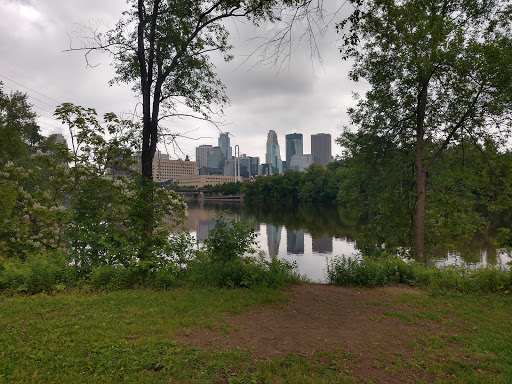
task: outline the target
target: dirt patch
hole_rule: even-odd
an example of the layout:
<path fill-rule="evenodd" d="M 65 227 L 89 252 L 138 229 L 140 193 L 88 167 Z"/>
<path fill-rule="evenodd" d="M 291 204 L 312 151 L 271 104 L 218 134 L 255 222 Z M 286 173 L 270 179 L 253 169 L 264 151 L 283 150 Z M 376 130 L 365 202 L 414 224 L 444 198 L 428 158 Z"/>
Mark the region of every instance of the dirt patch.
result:
<path fill-rule="evenodd" d="M 214 330 L 200 330 L 184 335 L 179 335 L 178 340 L 185 345 L 210 349 L 250 348 L 254 361 L 280 358 L 290 353 L 306 355 L 319 351 L 333 351 L 341 349 L 347 352 L 360 356 L 354 368 L 354 374 L 362 379 L 367 378 L 379 383 L 397 383 L 410 381 L 403 376 L 413 379 L 429 379 L 418 372 L 406 369 L 401 371 L 400 378 L 381 369 L 376 358 L 386 359 L 396 351 L 401 351 L 402 357 L 408 351 L 407 342 L 419 333 L 432 334 L 438 331 L 439 325 L 428 320 L 415 321 L 407 321 L 407 307 L 395 300 L 397 294 L 420 294 L 420 291 L 407 287 L 392 287 L 371 289 L 342 287 L 317 284 L 303 284 L 292 287 L 289 292 L 290 302 L 284 307 L 271 306 L 252 308 L 239 315 L 228 315 L 226 321 Z M 405 314 L 405 318 L 397 318 L 389 315 L 394 313 Z"/>

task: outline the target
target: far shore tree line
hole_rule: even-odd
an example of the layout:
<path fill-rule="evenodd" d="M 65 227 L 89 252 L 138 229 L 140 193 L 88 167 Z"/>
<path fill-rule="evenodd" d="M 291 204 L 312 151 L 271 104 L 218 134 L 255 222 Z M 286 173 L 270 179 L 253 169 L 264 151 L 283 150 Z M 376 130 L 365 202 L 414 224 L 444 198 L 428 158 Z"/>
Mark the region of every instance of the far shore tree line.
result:
<path fill-rule="evenodd" d="M 349 76 L 353 81 L 367 81 L 371 90 L 357 97 L 357 105 L 349 110 L 351 125 L 337 140 L 347 151 L 347 157 L 329 164 L 326 169 L 313 165 L 304 173 L 293 172 L 262 178 L 241 187 L 247 199 L 298 201 L 335 201 L 345 209 L 359 212 L 370 240 L 366 254 L 385 248 L 388 253 L 405 254 L 425 263 L 430 247 L 466 239 L 485 226 L 485 214 L 505 211 L 511 207 L 511 165 L 509 141 L 512 125 L 512 1 L 450 0 L 349 0 L 350 13 L 336 25 L 340 38 L 340 58 L 354 61 Z M 152 159 L 159 141 L 179 134 L 162 130 L 162 121 L 190 117 L 208 121 L 229 102 L 224 88 L 208 55 L 215 50 L 230 60 L 226 20 L 247 19 L 257 25 L 267 22 L 286 26 L 276 36 L 274 53 L 279 54 L 292 34 L 293 23 L 307 19 L 309 28 L 323 17 L 322 0 L 129 0 L 129 7 L 113 30 L 83 38 L 77 50 L 109 52 L 117 74 L 112 81 L 132 84 L 142 103 L 141 122 L 125 121 L 110 113 L 99 119 L 94 109 L 64 103 L 55 113 L 69 127 L 72 138 L 71 153 L 41 135 L 25 94 L 0 92 L 0 204 L 0 262 L 52 257 L 65 259 L 66 265 L 74 265 L 77 273 L 89 273 L 103 266 L 135 267 L 145 277 L 168 263 L 165 255 L 185 252 L 187 241 L 170 236 L 170 229 L 181 224 L 186 210 L 181 198 L 168 189 L 157 189 L 152 179 Z M 142 151 L 142 175 L 105 177 L 108 168 L 121 168 L 120 160 L 136 150 Z M 211 245 L 209 261 L 218 260 L 221 243 Z M 227 228 L 220 226 L 218 233 L 229 237 Z M 503 229 L 505 243 L 510 242 L 510 233 Z M 243 227 L 238 232 L 251 236 Z"/>

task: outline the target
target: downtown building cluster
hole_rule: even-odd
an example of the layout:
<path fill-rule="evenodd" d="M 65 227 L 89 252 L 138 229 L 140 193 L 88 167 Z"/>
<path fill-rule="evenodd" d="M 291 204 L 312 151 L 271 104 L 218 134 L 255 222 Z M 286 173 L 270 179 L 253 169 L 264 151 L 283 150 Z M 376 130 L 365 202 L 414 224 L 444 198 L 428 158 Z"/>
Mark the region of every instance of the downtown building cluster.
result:
<path fill-rule="evenodd" d="M 326 168 L 332 157 L 330 134 L 322 133 L 311 135 L 311 154 L 303 154 L 303 135 L 299 133 L 286 134 L 285 139 L 285 160 L 282 160 L 280 147 L 277 134 L 274 130 L 270 130 L 267 136 L 265 162 L 260 164 L 260 158 L 238 153 L 236 145 L 234 153 L 230 143 L 229 133 L 221 133 L 218 140 L 218 146 L 202 145 L 196 148 L 196 159 L 199 175 L 214 175 L 231 177 L 235 180 L 248 180 L 259 175 L 269 175 L 283 173 L 290 169 L 296 171 L 303 171 L 313 163 L 319 164 Z"/>
<path fill-rule="evenodd" d="M 168 155 L 157 151 L 153 159 L 153 179 L 160 183 L 174 183 L 185 186 L 203 187 L 207 185 L 215 185 L 237 181 L 250 180 L 259 175 L 269 175 L 283 173 L 290 169 L 296 171 L 303 171 L 312 164 L 316 163 L 325 167 L 331 160 L 331 138 L 330 134 L 323 133 L 311 135 L 311 154 L 303 154 L 303 135 L 299 133 L 286 134 L 285 139 L 285 160 L 281 159 L 281 151 L 276 131 L 270 130 L 267 136 L 265 163 L 260 164 L 260 158 L 241 154 L 237 145 L 232 149 L 228 131 L 219 135 L 217 146 L 203 145 L 196 147 L 196 161 L 190 161 L 188 155 L 185 160 L 171 160 Z M 134 157 L 138 168 L 141 164 L 140 153 Z"/>
<path fill-rule="evenodd" d="M 286 134 L 285 139 L 285 161 L 281 159 L 278 139 L 275 131 L 270 130 L 267 137 L 266 154 L 266 163 L 261 165 L 259 175 L 270 175 L 278 173 L 283 173 L 288 170 L 292 170 L 302 172 L 313 163 L 319 164 L 324 167 L 332 160 L 331 141 L 331 135 L 326 133 L 322 133 L 311 135 L 311 154 L 303 154 L 303 135 L 299 133 Z"/>

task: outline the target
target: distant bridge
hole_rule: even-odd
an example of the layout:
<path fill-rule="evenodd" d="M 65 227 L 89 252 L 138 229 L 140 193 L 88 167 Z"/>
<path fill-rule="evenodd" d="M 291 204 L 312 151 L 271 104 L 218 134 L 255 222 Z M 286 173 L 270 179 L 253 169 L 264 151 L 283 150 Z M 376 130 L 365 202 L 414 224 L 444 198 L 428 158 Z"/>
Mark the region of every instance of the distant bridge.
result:
<path fill-rule="evenodd" d="M 215 193 L 208 190 L 200 191 L 175 191 L 177 193 L 185 198 L 191 199 L 204 200 L 230 201 L 242 201 L 243 199 L 242 194 L 230 195 L 224 195 L 221 193 Z"/>

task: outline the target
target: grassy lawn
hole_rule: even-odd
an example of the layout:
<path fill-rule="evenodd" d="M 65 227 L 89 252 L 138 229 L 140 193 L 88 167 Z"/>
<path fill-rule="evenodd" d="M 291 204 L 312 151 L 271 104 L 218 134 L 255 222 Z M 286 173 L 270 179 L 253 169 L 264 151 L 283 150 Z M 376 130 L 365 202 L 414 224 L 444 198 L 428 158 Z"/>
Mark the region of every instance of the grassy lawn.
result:
<path fill-rule="evenodd" d="M 416 296 L 404 295 L 399 298 L 405 305 L 405 310 L 398 313 L 391 312 L 389 316 L 395 316 L 402 321 L 418 324 L 425 321 L 433 323 L 439 329 L 435 335 L 418 332 L 417 336 L 409 341 L 409 346 L 412 351 L 406 358 L 398 353 L 382 362 L 383 369 L 400 371 L 400 367 L 406 368 L 420 368 L 431 378 L 435 378 L 436 382 L 449 383 L 512 383 L 512 310 L 512 296 L 479 293 L 465 294 L 434 292 Z"/>
<path fill-rule="evenodd" d="M 300 356 L 291 354 L 281 359 L 254 362 L 249 349 L 237 349 L 226 351 L 212 351 L 181 346 L 173 337 L 176 332 L 183 334 L 198 328 L 213 328 L 226 317 L 226 313 L 237 314 L 249 306 L 272 305 L 282 306 L 288 299 L 280 290 L 260 289 L 221 290 L 215 289 L 182 289 L 173 291 L 125 290 L 99 294 L 63 293 L 52 296 L 42 294 L 24 297 L 0 297 L 0 383 L 260 383 L 338 383 L 377 382 L 370 379 L 365 380 L 359 371 L 360 356 L 356 353 L 346 353 L 341 345 L 339 350 Z M 487 294 L 438 294 L 426 293 L 396 296 L 401 309 L 387 312 L 386 317 L 410 324 L 432 322 L 440 329 L 435 335 L 419 332 L 408 342 L 407 351 L 389 351 L 377 344 L 367 346 L 372 349 L 373 367 L 406 382 L 510 383 L 512 377 L 512 297 Z M 425 372 L 425 378 L 418 377 L 417 372 Z"/>

